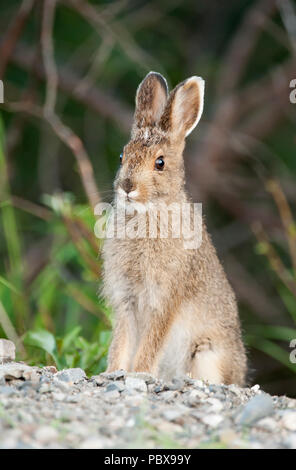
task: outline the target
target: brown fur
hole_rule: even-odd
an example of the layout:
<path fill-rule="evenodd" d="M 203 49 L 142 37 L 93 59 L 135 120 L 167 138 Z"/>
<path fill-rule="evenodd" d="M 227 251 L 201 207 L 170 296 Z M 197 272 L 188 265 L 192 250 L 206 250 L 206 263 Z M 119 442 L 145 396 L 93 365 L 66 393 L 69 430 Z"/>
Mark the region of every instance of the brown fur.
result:
<path fill-rule="evenodd" d="M 119 369 L 150 372 L 165 379 L 188 373 L 195 377 L 215 382 L 244 384 L 246 369 L 246 357 L 241 337 L 240 325 L 235 298 L 203 222 L 203 237 L 201 247 L 195 250 L 184 249 L 183 238 L 159 238 L 159 225 L 156 238 L 112 238 L 105 241 L 103 252 L 104 262 L 104 292 L 115 312 L 116 320 L 108 360 L 108 371 Z M 125 146 L 123 162 L 114 184 L 117 197 L 127 178 L 131 181 L 126 186 L 136 192 L 136 201 L 144 204 L 157 203 L 188 202 L 189 198 L 184 189 L 184 167 L 182 155 L 186 136 L 193 128 L 200 116 L 202 103 L 202 84 L 199 78 L 193 77 L 178 85 L 167 98 L 166 81 L 157 74 L 150 73 L 141 84 L 137 92 L 135 117 L 131 141 Z M 166 162 L 163 171 L 154 171 L 155 160 L 161 155 Z"/>

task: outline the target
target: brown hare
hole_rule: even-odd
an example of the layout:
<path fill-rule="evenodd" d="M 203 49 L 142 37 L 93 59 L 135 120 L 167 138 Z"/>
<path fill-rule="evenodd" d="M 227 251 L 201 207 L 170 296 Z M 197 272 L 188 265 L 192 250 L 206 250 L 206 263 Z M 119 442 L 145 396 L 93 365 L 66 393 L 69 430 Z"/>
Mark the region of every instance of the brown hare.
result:
<path fill-rule="evenodd" d="M 105 240 L 103 249 L 104 271 L 104 292 L 115 313 L 115 327 L 108 357 L 108 371 L 123 369 L 130 371 L 145 371 L 165 380 L 185 374 L 214 383 L 235 384 L 244 385 L 246 369 L 246 356 L 242 340 L 236 300 L 202 220 L 202 243 L 197 249 L 186 249 L 181 237 L 159 237 L 159 225 L 155 237 L 112 237 Z M 189 203 L 190 199 L 184 188 L 184 171 L 183 154 L 185 139 L 198 123 L 203 110 L 204 81 L 199 77 L 194 76 L 179 84 L 169 95 L 166 80 L 159 74 L 151 71 L 137 88 L 136 106 L 130 141 L 125 147 L 121 159 L 121 164 L 114 185 L 115 193 L 114 208 L 124 204 L 126 208 L 144 207 L 147 216 L 153 204 Z M 133 211 L 126 210 L 126 220 L 131 219 Z"/>

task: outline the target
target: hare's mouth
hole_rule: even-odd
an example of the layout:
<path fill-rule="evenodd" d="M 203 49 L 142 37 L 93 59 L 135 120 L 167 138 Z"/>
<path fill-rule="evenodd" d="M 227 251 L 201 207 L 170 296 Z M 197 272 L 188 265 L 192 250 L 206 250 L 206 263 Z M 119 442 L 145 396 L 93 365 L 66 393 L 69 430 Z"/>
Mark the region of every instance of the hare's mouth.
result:
<path fill-rule="evenodd" d="M 135 212 L 141 213 L 146 212 L 146 206 L 144 203 L 140 202 L 138 198 L 140 194 L 138 190 L 133 190 L 128 193 L 121 188 L 119 187 L 116 194 L 116 198 L 117 206 L 127 211 L 127 213 L 137 211 Z"/>

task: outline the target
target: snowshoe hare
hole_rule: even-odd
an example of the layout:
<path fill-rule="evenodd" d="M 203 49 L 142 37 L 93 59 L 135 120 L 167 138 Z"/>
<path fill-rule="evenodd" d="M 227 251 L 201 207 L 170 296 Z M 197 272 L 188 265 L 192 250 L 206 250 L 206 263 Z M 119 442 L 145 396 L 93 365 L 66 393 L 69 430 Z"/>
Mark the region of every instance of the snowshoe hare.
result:
<path fill-rule="evenodd" d="M 171 230 L 168 237 L 161 237 L 159 224 L 154 237 L 112 237 L 105 240 L 103 249 L 104 271 L 104 292 L 115 313 L 115 325 L 112 343 L 109 350 L 107 371 L 122 369 L 129 371 L 146 371 L 167 381 L 173 377 L 188 374 L 193 378 L 206 380 L 211 383 L 244 384 L 246 371 L 246 356 L 242 340 L 236 300 L 206 229 L 205 223 L 202 219 L 202 242 L 198 248 L 190 249 L 184 247 L 182 236 L 174 237 Z M 136 107 L 130 140 L 121 155 L 121 163 L 114 185 L 115 194 L 114 207 L 126 205 L 125 221 L 130 220 L 134 209 L 145 208 L 138 212 L 149 216 L 152 205 L 191 202 L 184 188 L 184 173 L 183 152 L 186 138 L 200 120 L 203 109 L 204 81 L 199 77 L 194 76 L 179 84 L 168 94 L 167 81 L 159 74 L 151 71 L 137 88 Z"/>

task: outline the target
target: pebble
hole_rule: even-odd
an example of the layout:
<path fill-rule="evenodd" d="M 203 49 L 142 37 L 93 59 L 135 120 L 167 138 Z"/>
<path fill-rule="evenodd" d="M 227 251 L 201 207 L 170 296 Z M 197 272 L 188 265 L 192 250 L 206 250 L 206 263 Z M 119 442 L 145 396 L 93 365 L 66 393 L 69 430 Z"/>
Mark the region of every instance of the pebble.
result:
<path fill-rule="evenodd" d="M 223 417 L 221 415 L 215 414 L 208 414 L 202 417 L 202 422 L 207 425 L 213 428 L 215 428 L 223 421 Z"/>
<path fill-rule="evenodd" d="M 144 380 L 142 379 L 131 377 L 127 377 L 125 381 L 125 384 L 128 389 L 132 389 L 143 392 L 147 392 L 147 386 Z"/>
<path fill-rule="evenodd" d="M 17 392 L 16 388 L 12 386 L 4 385 L 5 386 L 0 386 L 0 396 L 3 395 L 7 396 L 11 396 L 17 394 Z"/>
<path fill-rule="evenodd" d="M 105 392 L 105 398 L 110 399 L 117 399 L 121 396 L 120 395 L 119 391 L 115 389 L 116 390 L 110 390 Z"/>
<path fill-rule="evenodd" d="M 296 433 L 294 433 L 290 435 L 284 440 L 284 445 L 290 449 L 296 449 Z"/>
<path fill-rule="evenodd" d="M 272 418 L 268 417 L 261 419 L 256 423 L 256 426 L 267 431 L 275 431 L 278 425 L 276 421 Z"/>
<path fill-rule="evenodd" d="M 91 437 L 85 440 L 84 440 L 80 446 L 80 449 L 104 449 L 105 447 L 104 441 L 102 441 L 102 439 L 95 437 Z"/>
<path fill-rule="evenodd" d="M 215 398 L 208 398 L 206 401 L 207 404 L 210 404 L 209 411 L 209 412 L 214 413 L 219 412 L 223 409 L 223 405 L 221 401 Z"/>
<path fill-rule="evenodd" d="M 122 382 L 118 381 L 115 381 L 107 385 L 106 390 L 106 392 L 109 392 L 115 390 L 119 392 L 122 392 L 125 388 L 124 384 Z"/>
<path fill-rule="evenodd" d="M 287 411 L 289 412 L 285 412 L 281 420 L 281 423 L 284 428 L 290 431 L 296 431 L 296 411 Z"/>
<path fill-rule="evenodd" d="M 57 430 L 52 427 L 48 426 L 40 426 L 36 431 L 34 434 L 35 439 L 39 442 L 43 444 L 48 444 L 58 438 L 58 434 Z"/>
<path fill-rule="evenodd" d="M 80 368 L 60 371 L 30 367 L 22 363 L 9 362 L 0 367 L 0 448 L 64 448 L 101 449 L 145 447 L 152 448 L 168 447 L 193 448 L 205 445 L 235 448 L 296 448 L 296 401 L 285 396 L 272 398 L 257 386 L 243 389 L 235 385 L 231 386 L 210 384 L 187 377 L 177 377 L 166 383 L 145 373 L 127 373 L 119 371 L 97 375 L 88 380 Z"/>
<path fill-rule="evenodd" d="M 161 393 L 161 399 L 166 401 L 169 402 L 175 399 L 177 395 L 178 394 L 174 391 L 169 390 Z"/>
<path fill-rule="evenodd" d="M 162 413 L 162 415 L 166 420 L 171 421 L 176 421 L 180 419 L 183 415 L 183 412 L 180 410 L 173 408 L 169 409 L 165 409 Z"/>
<path fill-rule="evenodd" d="M 55 378 L 65 382 L 71 383 L 75 384 L 86 379 L 86 375 L 84 371 L 80 368 L 71 368 L 69 369 L 65 369 L 56 373 Z"/>
<path fill-rule="evenodd" d="M 273 413 L 274 409 L 273 408 L 273 402 L 272 398 L 268 395 L 264 393 L 255 396 L 248 401 L 238 419 L 238 423 L 242 425 L 250 425 L 254 423 L 260 419 Z"/>
<path fill-rule="evenodd" d="M 11 362 L 13 363 L 9 363 L 0 365 L 0 374 L 2 377 L 3 375 L 6 380 L 10 380 L 19 379 L 23 378 L 23 374 L 28 371 L 31 372 L 33 371 L 33 368 L 21 363 L 17 363 Z"/>
<path fill-rule="evenodd" d="M 155 378 L 150 374 L 142 372 L 130 372 L 126 374 L 127 379 L 129 377 L 143 380 L 146 384 L 151 384 L 155 383 Z"/>
<path fill-rule="evenodd" d="M 53 400 L 61 402 L 65 400 L 66 399 L 66 395 L 63 393 L 57 392 L 53 392 L 52 395 Z"/>
<path fill-rule="evenodd" d="M 0 363 L 11 361 L 15 361 L 15 346 L 13 342 L 9 340 L 5 339 L 0 339 Z"/>
<path fill-rule="evenodd" d="M 119 370 L 108 373 L 101 373 L 100 376 L 104 378 L 106 378 L 110 380 L 117 380 L 126 376 L 126 372 L 123 370 Z"/>
<path fill-rule="evenodd" d="M 108 381 L 108 379 L 101 374 L 100 375 L 92 376 L 91 378 L 91 382 L 98 386 L 102 386 L 106 384 Z"/>
<path fill-rule="evenodd" d="M 167 384 L 168 391 L 169 390 L 175 391 L 180 390 L 184 387 L 185 383 L 184 379 L 174 378 L 173 378 L 171 382 Z"/>

